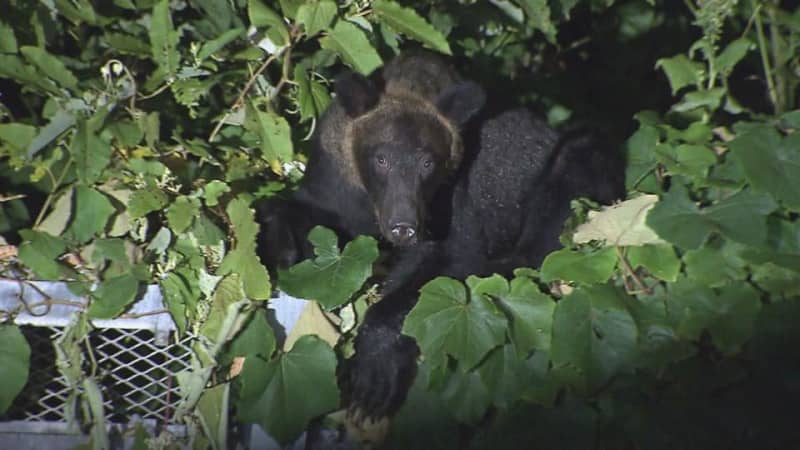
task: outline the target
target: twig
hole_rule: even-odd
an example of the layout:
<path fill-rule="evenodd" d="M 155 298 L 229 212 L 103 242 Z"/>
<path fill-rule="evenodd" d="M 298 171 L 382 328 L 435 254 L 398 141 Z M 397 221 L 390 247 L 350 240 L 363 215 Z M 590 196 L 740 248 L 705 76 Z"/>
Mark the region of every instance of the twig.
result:
<path fill-rule="evenodd" d="M 254 84 L 258 76 L 260 76 L 279 55 L 280 54 L 273 54 L 268 57 L 254 73 L 247 82 L 231 107 L 219 121 L 209 136 L 208 143 L 212 142 L 223 126 L 225 121 L 230 115 L 234 111 L 242 106 L 246 95 Z"/>
<path fill-rule="evenodd" d="M 638 290 L 637 292 L 643 292 L 648 294 L 652 293 L 652 290 L 646 286 L 636 273 L 634 269 L 631 266 L 626 256 L 620 247 L 615 247 L 619 259 L 622 264 L 625 271 L 635 283 Z M 628 289 L 629 293 L 634 293 L 633 290 Z M 625 277 L 626 283 L 627 285 L 627 277 Z"/>

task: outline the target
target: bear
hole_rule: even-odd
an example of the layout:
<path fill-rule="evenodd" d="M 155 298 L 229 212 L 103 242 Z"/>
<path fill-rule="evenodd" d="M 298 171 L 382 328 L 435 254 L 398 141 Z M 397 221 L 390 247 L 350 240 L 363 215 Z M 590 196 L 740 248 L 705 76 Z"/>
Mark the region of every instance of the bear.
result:
<path fill-rule="evenodd" d="M 392 417 L 403 403 L 414 378 L 419 350 L 413 339 L 401 333 L 403 321 L 416 302 L 421 286 L 440 275 L 464 280 L 469 275 L 511 274 L 515 267 L 538 266 L 546 254 L 559 247 L 559 235 L 571 211 L 570 201 L 581 196 L 608 204 L 624 195 L 624 157 L 593 134 L 580 130 L 560 134 L 523 107 L 494 114 L 483 111 L 487 96 L 480 85 L 462 78 L 443 59 L 429 52 L 412 52 L 399 55 L 370 78 L 349 72 L 336 81 L 334 100 L 321 119 L 305 176 L 298 190 L 278 205 L 271 201 L 258 208 L 267 264 L 288 265 L 311 254 L 304 237 L 313 225 L 321 224 L 333 229 L 345 240 L 362 233 L 382 238 L 388 253 L 387 272 L 381 288 L 382 300 L 370 306 L 355 339 L 355 354 L 337 369 L 343 404 L 357 420 Z"/>

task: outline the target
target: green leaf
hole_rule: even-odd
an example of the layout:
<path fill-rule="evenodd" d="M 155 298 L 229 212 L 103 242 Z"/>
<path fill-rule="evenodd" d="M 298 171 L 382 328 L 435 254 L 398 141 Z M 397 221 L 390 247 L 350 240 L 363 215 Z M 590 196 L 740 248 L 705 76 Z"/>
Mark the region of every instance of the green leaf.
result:
<path fill-rule="evenodd" d="M 282 17 L 277 14 L 260 0 L 248 0 L 248 15 L 252 26 L 265 29 L 269 38 L 276 47 L 283 47 L 289 43 L 289 34 Z"/>
<path fill-rule="evenodd" d="M 217 205 L 219 199 L 223 194 L 231 191 L 230 187 L 224 182 L 219 180 L 213 180 L 206 184 L 203 188 L 203 193 L 205 200 L 206 206 L 213 207 Z"/>
<path fill-rule="evenodd" d="M 541 277 L 543 281 L 563 280 L 584 283 L 602 283 L 609 279 L 613 273 L 617 260 L 615 248 L 607 247 L 590 253 L 584 253 L 567 249 L 559 250 L 548 255 L 542 263 L 541 272 Z"/>
<path fill-rule="evenodd" d="M 557 395 L 557 387 L 547 375 L 548 367 L 547 353 L 537 352 L 530 356 L 520 356 L 515 350 L 513 345 L 508 344 L 491 352 L 484 363 L 479 366 L 478 371 L 484 384 L 488 389 L 495 405 L 505 409 L 512 407 L 516 401 L 523 398 L 550 406 Z"/>
<path fill-rule="evenodd" d="M 135 300 L 138 293 L 139 286 L 139 282 L 136 277 L 130 274 L 124 274 L 101 282 L 98 287 L 92 294 L 93 299 L 88 311 L 89 317 L 95 319 L 111 319 L 116 317 L 125 311 L 130 304 Z"/>
<path fill-rule="evenodd" d="M 179 39 L 179 35 L 173 25 L 169 4 L 169 0 L 160 0 L 153 8 L 152 16 L 149 28 L 149 35 L 153 59 L 156 63 L 168 76 L 172 76 L 177 73 L 180 62 L 180 54 L 178 53 L 177 46 Z"/>
<path fill-rule="evenodd" d="M 723 51 L 717 56 L 716 60 L 717 70 L 722 74 L 726 76 L 730 74 L 735 66 L 744 58 L 751 49 L 755 47 L 753 43 L 748 38 L 742 37 L 730 42 Z"/>
<path fill-rule="evenodd" d="M 627 258 L 632 268 L 643 267 L 652 275 L 664 281 L 674 282 L 677 278 L 681 265 L 672 245 L 645 245 L 637 247 L 630 247 L 627 251 Z"/>
<path fill-rule="evenodd" d="M 43 48 L 30 46 L 21 46 L 20 51 L 25 57 L 30 62 L 49 77 L 63 87 L 73 91 L 77 89 L 78 80 L 75 76 L 64 64 L 60 59 L 46 52 Z"/>
<path fill-rule="evenodd" d="M 185 334 L 187 326 L 187 309 L 194 307 L 202 293 L 196 285 L 193 286 L 188 279 L 179 273 L 173 272 L 159 282 L 164 298 L 165 304 L 181 335 Z"/>
<path fill-rule="evenodd" d="M 65 233 L 69 237 L 80 243 L 84 243 L 103 232 L 108 224 L 111 217 L 116 211 L 106 195 L 94 189 L 84 186 L 75 186 L 73 203 L 76 213 L 72 218 L 72 220 Z"/>
<path fill-rule="evenodd" d="M 227 354 L 231 358 L 238 356 L 249 357 L 259 356 L 268 360 L 275 351 L 277 345 L 274 333 L 268 321 L 264 310 L 257 310 L 245 325 L 241 331 L 231 342 Z"/>
<path fill-rule="evenodd" d="M 686 265 L 686 273 L 689 278 L 698 282 L 705 286 L 716 287 L 727 283 L 732 280 L 744 280 L 748 274 L 745 269 L 746 263 L 735 255 L 730 248 L 731 244 L 727 244 L 721 249 L 710 247 L 703 247 L 699 249 L 687 251 L 682 257 Z"/>
<path fill-rule="evenodd" d="M 646 222 L 660 237 L 683 248 L 691 249 L 699 247 L 707 238 L 710 234 L 711 230 L 704 218 L 700 214 L 699 209 L 689 197 L 686 189 L 676 184 L 662 198 L 648 214 Z"/>
<path fill-rule="evenodd" d="M 178 196 L 175 200 L 169 207 L 166 212 L 166 217 L 170 227 L 176 233 L 182 233 L 191 226 L 200 209 L 200 202 L 198 199 L 185 196 Z"/>
<path fill-rule="evenodd" d="M 97 264 L 100 264 L 107 260 L 120 265 L 127 269 L 130 268 L 131 264 L 125 246 L 125 241 L 122 239 L 115 238 L 113 239 L 99 239 L 94 242 L 94 250 L 92 254 L 92 261 Z"/>
<path fill-rule="evenodd" d="M 500 276 L 483 279 L 472 276 L 467 281 L 470 290 L 469 295 L 463 284 L 451 278 L 439 277 L 426 284 L 421 290 L 418 302 L 406 318 L 403 327 L 403 333 L 415 338 L 425 357 L 440 360 L 450 354 L 468 369 L 478 364 L 489 351 L 504 342 L 507 321 L 486 293 L 497 289 L 486 288 L 486 283 L 506 283 Z"/>
<path fill-rule="evenodd" d="M 128 212 L 132 218 L 136 218 L 143 217 L 151 212 L 161 210 L 167 205 L 169 198 L 160 189 L 152 187 L 138 190 L 132 193 L 127 207 Z"/>
<path fill-rule="evenodd" d="M 18 49 L 17 41 L 12 27 L 11 27 L 4 22 L 0 21 L 0 53 L 17 53 Z"/>
<path fill-rule="evenodd" d="M 655 171 L 657 164 L 655 149 L 659 142 L 659 133 L 657 128 L 653 126 L 642 124 L 638 130 L 626 141 L 627 166 L 626 173 L 626 187 L 630 190 L 635 190 L 652 193 L 661 191 L 660 184 L 655 176 Z"/>
<path fill-rule="evenodd" d="M 658 151 L 661 161 L 672 175 L 684 175 L 702 181 L 707 177 L 708 169 L 717 162 L 716 154 L 710 149 L 702 145 L 697 145 L 683 144 L 676 147 L 665 145 L 658 146 Z"/>
<path fill-rule="evenodd" d="M 365 75 L 369 74 L 382 65 L 382 60 L 362 31 L 350 22 L 339 20 L 326 37 L 320 38 L 319 42 L 322 48 L 331 50 L 337 53 L 342 58 L 344 62 L 352 67 L 357 71 Z"/>
<path fill-rule="evenodd" d="M 26 157 L 26 150 L 36 134 L 37 130 L 36 127 L 19 123 L 5 123 L 0 125 L 0 141 L 13 150 L 17 157 L 22 158 Z"/>
<path fill-rule="evenodd" d="M 39 278 L 47 280 L 55 280 L 59 278 L 65 268 L 59 263 L 58 259 L 66 250 L 66 241 L 58 237 L 53 236 L 48 233 L 30 230 L 21 230 L 19 233 L 24 240 L 18 250 L 18 255 L 23 264 L 32 270 Z"/>
<path fill-rule="evenodd" d="M 547 0 L 517 0 L 516 2 L 520 5 L 525 12 L 529 24 L 543 33 L 551 43 L 555 43 L 557 31 L 552 21 L 550 8 Z"/>
<path fill-rule="evenodd" d="M 31 349 L 26 339 L 17 326 L 2 324 L 0 328 L 0 370 L 0 379 L 4 380 L 0 385 L 0 414 L 4 414 L 12 404 L 17 395 L 21 392 L 28 380 L 29 373 Z"/>
<path fill-rule="evenodd" d="M 657 61 L 655 67 L 664 70 L 670 84 L 673 96 L 683 87 L 700 84 L 705 76 L 702 64 L 689 60 L 685 54 L 681 54 L 668 58 L 662 58 Z"/>
<path fill-rule="evenodd" d="M 256 106 L 248 102 L 246 113 L 246 121 L 245 126 L 251 131 L 257 134 L 260 139 L 260 147 L 262 151 L 262 157 L 267 161 L 271 163 L 275 161 L 284 162 L 293 160 L 293 147 L 291 139 L 291 130 L 286 119 L 272 112 L 263 112 Z"/>
<path fill-rule="evenodd" d="M 451 372 L 443 391 L 440 396 L 446 407 L 460 422 L 468 424 L 475 424 L 484 416 L 486 411 L 491 404 L 491 398 L 489 390 L 482 380 L 479 373 L 475 371 L 464 372 L 458 369 Z"/>
<path fill-rule="evenodd" d="M 552 298 L 542 293 L 531 279 L 526 277 L 518 277 L 512 280 L 510 285 L 498 275 L 491 277 L 502 279 L 502 288 L 480 293 L 492 296 L 509 319 L 509 335 L 517 353 L 521 358 L 532 350 L 549 351 L 550 345 L 553 314 L 555 303 Z"/>
<path fill-rule="evenodd" d="M 70 152 L 75 163 L 77 175 L 80 181 L 85 184 L 89 185 L 98 181 L 109 162 L 113 150 L 109 144 L 96 135 L 88 121 L 80 121 L 78 125 L 70 145 Z"/>
<path fill-rule="evenodd" d="M 800 211 L 800 154 L 797 150 L 800 146 L 800 134 L 795 133 L 783 138 L 778 133 L 774 128 L 766 126 L 759 126 L 741 134 L 730 143 L 732 154 L 744 170 L 746 178 L 755 189 L 767 192 L 794 211 Z"/>
<path fill-rule="evenodd" d="M 602 385 L 619 372 L 631 368 L 636 352 L 638 329 L 626 305 L 629 300 L 626 295 L 617 288 L 609 285 L 592 285 L 579 287 L 558 302 L 554 315 L 551 359 L 554 371 L 558 378 L 584 393 Z"/>
<path fill-rule="evenodd" d="M 198 53 L 197 58 L 199 61 L 203 61 L 207 58 L 221 49 L 234 40 L 243 35 L 245 30 L 240 27 L 239 27 L 226 31 L 216 38 L 212 40 L 205 42 Z"/>
<path fill-rule="evenodd" d="M 670 296 L 671 308 L 680 320 L 678 330 L 681 336 L 689 339 L 698 340 L 704 330 L 708 330 L 716 346 L 725 353 L 730 354 L 735 353 L 751 337 L 754 324 L 761 307 L 758 292 L 746 282 L 736 282 L 723 286 L 718 292 L 692 282 L 680 281 L 672 287 Z"/>
<path fill-rule="evenodd" d="M 224 322 L 229 313 L 229 307 L 245 299 L 245 294 L 242 288 L 242 284 L 239 276 L 235 273 L 227 276 L 217 283 L 214 292 L 209 313 L 200 330 L 201 334 L 212 342 L 216 342 L 223 327 Z"/>
<path fill-rule="evenodd" d="M 344 250 L 340 253 L 335 232 L 320 226 L 312 228 L 307 240 L 314 246 L 315 258 L 302 261 L 289 269 L 279 271 L 279 287 L 294 297 L 317 300 L 326 309 L 333 308 L 347 302 L 361 287 L 372 274 L 372 265 L 379 255 L 376 240 L 367 236 L 359 236 L 345 246 Z"/>
<path fill-rule="evenodd" d="M 335 2 L 331 0 L 320 0 L 305 3 L 299 6 L 297 13 L 297 22 L 303 25 L 307 36 L 313 36 L 324 30 L 328 30 L 332 22 L 336 15 L 337 10 L 337 6 Z"/>
<path fill-rule="evenodd" d="M 268 273 L 256 254 L 256 238 L 259 228 L 254 219 L 254 212 L 249 206 L 249 202 L 240 197 L 233 200 L 228 204 L 226 211 L 233 228 L 236 239 L 236 245 L 233 251 L 227 254 L 223 260 L 218 270 L 218 275 L 225 275 L 231 273 L 236 273 L 240 275 L 246 296 L 250 299 L 261 300 L 270 298 L 272 290 Z"/>
<path fill-rule="evenodd" d="M 753 192 L 749 190 L 743 190 L 701 211 L 713 225 L 715 229 L 730 239 L 738 242 L 755 246 L 760 246 L 766 244 L 767 236 L 767 223 L 766 216 L 779 207 L 769 195 Z"/>
<path fill-rule="evenodd" d="M 448 43 L 444 36 L 411 8 L 404 7 L 394 1 L 386 0 L 375 0 L 372 4 L 373 10 L 381 22 L 388 24 L 391 28 L 405 34 L 413 39 L 418 41 L 427 47 L 448 55 L 452 54 Z"/>
<path fill-rule="evenodd" d="M 299 435 L 306 427 L 309 420 L 336 407 L 338 402 L 339 394 L 335 379 L 336 357 L 333 351 L 325 342 L 314 336 L 303 336 L 298 340 L 290 351 L 268 362 L 256 357 L 247 358 L 243 371 L 240 376 L 242 385 L 239 408 L 239 418 L 244 421 L 257 423 L 270 435 L 282 444 L 286 444 Z"/>
<path fill-rule="evenodd" d="M 41 128 L 36 136 L 29 144 L 27 150 L 27 154 L 29 158 L 33 157 L 41 150 L 61 135 L 65 131 L 71 127 L 77 122 L 74 114 L 68 111 L 59 108 L 56 113 L 51 118 L 47 125 Z M 100 164 L 94 163 L 98 165 L 102 164 L 104 153 L 111 150 L 110 146 L 107 148 L 101 147 L 90 139 L 93 137 L 87 137 L 87 142 L 77 142 L 78 137 L 77 135 L 72 137 L 76 144 L 75 151 L 81 151 L 88 150 L 89 147 L 81 147 L 91 144 L 93 149 L 100 149 L 98 156 L 100 160 Z M 90 176 L 94 173 L 88 170 L 90 166 L 83 165 L 80 170 L 88 169 L 84 172 L 80 172 L 85 176 Z M 81 154 L 73 154 L 73 158 L 80 158 Z M 81 132 L 79 129 L 76 133 Z"/>
<path fill-rule="evenodd" d="M 318 117 L 326 110 L 330 103 L 331 99 L 327 89 L 318 82 L 312 79 L 308 78 L 306 70 L 303 66 L 299 65 L 295 67 L 294 76 L 294 81 L 297 85 L 298 89 L 297 94 L 297 100 L 302 121 L 312 118 Z"/>
<path fill-rule="evenodd" d="M 151 48 L 146 41 L 136 36 L 127 34 L 112 32 L 108 32 L 104 34 L 104 38 L 108 45 L 116 51 L 123 54 L 132 55 L 139 58 L 149 58 L 152 56 L 152 52 Z"/>
<path fill-rule="evenodd" d="M 31 65 L 24 64 L 21 58 L 15 55 L 8 55 L 0 54 L 0 76 L 18 81 L 19 83 L 32 88 L 34 87 L 43 92 L 49 94 L 60 97 L 63 93 L 58 88 L 52 80 L 39 72 Z"/>
<path fill-rule="evenodd" d="M 725 88 L 719 87 L 708 90 L 688 92 L 679 103 L 675 104 L 671 109 L 678 112 L 685 112 L 700 108 L 705 108 L 710 111 L 713 111 L 718 108 L 726 92 Z"/>

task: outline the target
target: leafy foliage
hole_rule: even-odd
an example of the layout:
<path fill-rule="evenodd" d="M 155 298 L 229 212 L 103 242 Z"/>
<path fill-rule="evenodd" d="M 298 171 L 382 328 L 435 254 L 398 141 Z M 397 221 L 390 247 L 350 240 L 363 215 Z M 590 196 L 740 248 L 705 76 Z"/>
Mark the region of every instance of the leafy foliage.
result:
<path fill-rule="evenodd" d="M 576 448 L 785 448 L 796 391 L 791 389 L 800 317 L 800 179 L 798 85 L 799 15 L 776 2 L 712 0 L 677 5 L 659 0 L 442 2 L 245 0 L 76 2 L 12 0 L 0 21 L 0 199 L 0 270 L 5 277 L 67 280 L 92 301 L 56 344 L 60 366 L 95 446 L 107 443 L 100 390 L 93 375 L 85 372 L 83 343 L 91 319 L 124 315 L 144 284 L 158 284 L 181 335 L 195 338 L 193 367 L 179 374 L 182 395 L 173 420 L 190 424 L 195 445 L 226 443 L 228 403 L 238 404 L 236 419 L 260 424 L 283 443 L 294 439 L 309 419 L 336 407 L 335 357 L 348 354 L 355 327 L 374 296 L 372 265 L 379 255 L 375 240 L 364 236 L 341 244 L 330 230 L 316 229 L 308 236 L 318 256 L 279 274 L 276 284 L 289 293 L 318 300 L 344 332 L 335 352 L 314 337 L 303 337 L 284 353 L 262 310 L 274 286 L 258 257 L 252 200 L 292 188 L 302 177 L 315 121 L 331 102 L 331 79 L 346 67 L 368 74 L 402 49 L 419 45 L 453 56 L 458 69 L 492 89 L 493 102 L 525 104 L 543 113 L 554 126 L 572 119 L 590 121 L 626 142 L 628 199 L 618 205 L 576 216 L 586 222 L 563 236 L 569 247 L 549 255 L 540 270 L 519 270 L 512 278 L 435 279 L 425 286 L 403 329 L 419 341 L 424 358 L 416 385 L 392 435 L 397 446 L 436 448 L 435 433 L 412 432 L 436 422 L 440 449 L 452 445 L 459 423 L 479 424 L 471 446 L 558 446 Z M 1 366 L 19 383 L 26 378 L 29 356 L 18 328 L 5 323 Z M 10 382 L 0 395 L 0 411 L 10 403 L 21 386 Z M 749 403 L 758 415 L 733 413 Z M 2 321 L 13 319 L 15 311 L 0 311 Z M 244 357 L 244 371 L 233 375 Z"/>

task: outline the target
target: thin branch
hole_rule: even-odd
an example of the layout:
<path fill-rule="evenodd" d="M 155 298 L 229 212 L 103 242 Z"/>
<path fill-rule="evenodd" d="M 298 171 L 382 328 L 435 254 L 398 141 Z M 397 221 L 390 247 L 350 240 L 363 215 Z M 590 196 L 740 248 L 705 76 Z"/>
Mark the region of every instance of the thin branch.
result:
<path fill-rule="evenodd" d="M 755 17 L 755 22 L 758 40 L 759 48 L 768 89 L 768 93 L 773 106 L 774 113 L 779 113 L 780 107 L 778 101 L 777 92 L 774 84 L 772 70 L 766 45 L 762 21 L 760 11 Z M 753 1 L 754 7 L 760 9 L 762 5 L 756 4 L 755 0 Z"/>

